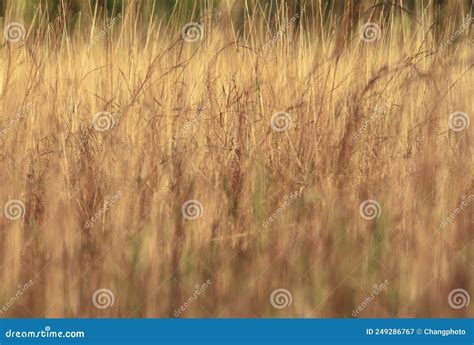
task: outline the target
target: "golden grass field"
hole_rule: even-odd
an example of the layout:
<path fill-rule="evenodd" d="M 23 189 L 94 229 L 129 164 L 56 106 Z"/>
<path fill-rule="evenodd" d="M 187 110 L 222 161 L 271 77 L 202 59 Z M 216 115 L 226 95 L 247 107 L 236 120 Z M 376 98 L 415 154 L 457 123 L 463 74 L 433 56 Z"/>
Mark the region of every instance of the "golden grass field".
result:
<path fill-rule="evenodd" d="M 133 0 L 111 13 L 94 6 L 86 7 L 71 30 L 66 5 L 55 18 L 39 5 L 27 20 L 19 3 L 7 3 L 2 29 L 12 22 L 24 23 L 24 37 L 15 43 L 2 37 L 0 63 L 0 317 L 439 317 L 473 317 L 474 257 L 474 129 L 474 85 L 473 36 L 467 2 L 453 0 L 443 8 L 443 22 L 433 26 L 441 7 L 429 1 L 411 11 L 390 5 L 372 7 L 374 1 L 346 5 L 342 16 L 331 15 L 320 1 L 279 1 L 271 8 L 258 1 L 225 1 L 188 16 L 146 17 L 135 9 Z M 182 26 L 192 21 L 200 24 L 197 41 L 183 40 Z M 359 35 L 365 22 L 375 22 L 380 30 L 371 43 Z M 236 6 L 245 14 L 239 19 L 232 14 Z M 365 210 L 366 200 L 375 200 Z"/>

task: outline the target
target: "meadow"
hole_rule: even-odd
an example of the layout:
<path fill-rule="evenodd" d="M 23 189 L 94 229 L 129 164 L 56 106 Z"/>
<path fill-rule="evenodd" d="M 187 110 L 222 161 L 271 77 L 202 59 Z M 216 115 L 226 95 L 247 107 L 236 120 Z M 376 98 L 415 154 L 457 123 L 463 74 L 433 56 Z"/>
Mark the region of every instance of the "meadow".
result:
<path fill-rule="evenodd" d="M 108 1 L 57 1 L 56 5 L 42 1 L 8 1 L 1 3 L 0 111 L 0 317 L 473 317 L 474 213 L 473 141 L 474 99 L 473 3 L 469 1 L 262 1 Z"/>

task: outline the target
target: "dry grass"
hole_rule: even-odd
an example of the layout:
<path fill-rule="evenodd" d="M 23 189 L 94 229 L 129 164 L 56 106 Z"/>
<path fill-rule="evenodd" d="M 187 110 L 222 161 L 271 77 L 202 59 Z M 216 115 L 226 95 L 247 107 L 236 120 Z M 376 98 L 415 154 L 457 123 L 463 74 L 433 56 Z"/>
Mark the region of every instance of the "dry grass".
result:
<path fill-rule="evenodd" d="M 354 23 L 349 16 L 330 21 L 321 33 L 318 17 L 323 11 L 314 4 L 301 9 L 301 18 L 288 26 L 273 46 L 261 49 L 295 12 L 283 5 L 275 9 L 279 24 L 267 25 L 258 6 L 248 11 L 239 33 L 223 6 L 219 17 L 206 12 L 200 19 L 205 29 L 204 41 L 185 43 L 180 37 L 181 20 L 145 21 L 130 7 L 123 8 L 123 18 L 88 50 L 88 44 L 102 26 L 99 14 L 83 15 L 76 31 L 71 32 L 60 18 L 47 23 L 40 8 L 24 42 L 3 44 L 0 59 L 1 79 L 0 128 L 6 128 L 22 106 L 31 105 L 0 139 L 0 206 L 15 198 L 24 202 L 26 212 L 21 220 L 0 216 L 0 305 L 8 302 L 20 285 L 32 279 L 34 283 L 1 317 L 169 317 L 193 295 L 195 284 L 212 283 L 180 316 L 188 317 L 351 317 L 351 312 L 371 294 L 373 285 L 388 281 L 388 287 L 358 315 L 366 317 L 473 317 L 474 303 L 457 311 L 448 306 L 448 293 L 457 287 L 473 293 L 473 256 L 474 203 L 469 203 L 445 228 L 439 224 L 460 205 L 463 196 L 474 194 L 473 155 L 474 125 L 458 133 L 448 128 L 449 114 L 463 110 L 473 119 L 473 65 L 472 34 L 467 31 L 442 52 L 438 47 L 463 24 L 455 14 L 438 33 L 433 26 L 433 11 L 410 13 L 372 9 Z M 380 39 L 370 44 L 359 40 L 358 27 L 370 18 L 383 28 Z M 102 111 L 114 113 L 115 125 L 110 131 L 97 132 L 91 123 L 95 113 Z M 268 299 L 277 287 L 289 290 L 293 299 L 290 307 L 275 310 Z M 101 287 L 113 291 L 115 304 L 104 310 L 93 307 L 92 296 Z M 287 131 L 278 132 L 269 127 L 271 115 L 279 110 L 289 113 L 293 123 Z M 359 214 L 359 204 L 373 198 L 381 205 L 380 217 L 365 221 Z M 203 206 L 203 216 L 194 220 L 184 219 L 181 210 L 183 202 L 196 198 Z M 114 193 L 116 201 L 90 226 L 85 225 Z M 374 116 L 374 107 L 386 103 L 387 107 L 382 116 Z M 267 226 L 262 225 L 276 211 L 278 217 Z M 285 204 L 285 197 L 297 192 L 296 196 Z"/>

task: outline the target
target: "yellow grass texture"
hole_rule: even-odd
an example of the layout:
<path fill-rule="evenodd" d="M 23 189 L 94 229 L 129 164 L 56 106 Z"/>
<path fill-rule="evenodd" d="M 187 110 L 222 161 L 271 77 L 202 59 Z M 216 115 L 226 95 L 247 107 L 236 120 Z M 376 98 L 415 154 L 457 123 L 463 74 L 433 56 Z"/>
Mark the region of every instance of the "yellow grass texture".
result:
<path fill-rule="evenodd" d="M 472 35 L 465 19 L 448 21 L 441 34 L 432 27 L 433 13 L 394 12 L 388 17 L 375 8 L 351 23 L 346 15 L 325 27 L 319 26 L 318 9 L 278 7 L 272 20 L 258 8 L 247 9 L 240 31 L 226 8 L 200 13 L 197 41 L 183 40 L 183 18 L 145 20 L 130 6 L 123 6 L 121 18 L 83 15 L 73 32 L 64 22 L 67 16 L 47 23 L 39 11 L 21 41 L 1 43 L 0 161 L 0 317 L 272 317 L 352 317 L 358 306 L 357 317 L 473 317 L 474 303 L 453 309 L 449 293 L 460 288 L 472 297 L 474 206 L 473 153 L 474 125 L 467 126 L 473 118 L 473 62 Z M 359 31 L 368 20 L 377 24 L 374 41 L 362 40 Z M 443 45 L 459 28 L 464 28 L 454 41 Z M 4 25 L 20 19 L 6 17 Z"/>

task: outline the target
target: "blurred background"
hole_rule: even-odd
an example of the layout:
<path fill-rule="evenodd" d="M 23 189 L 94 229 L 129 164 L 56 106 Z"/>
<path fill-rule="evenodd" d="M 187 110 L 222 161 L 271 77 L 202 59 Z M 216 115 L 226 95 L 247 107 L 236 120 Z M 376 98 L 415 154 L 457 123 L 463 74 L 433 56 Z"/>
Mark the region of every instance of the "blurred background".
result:
<path fill-rule="evenodd" d="M 353 21 L 357 20 L 361 15 L 367 15 L 367 9 L 378 8 L 387 19 L 393 13 L 403 13 L 408 16 L 415 14 L 426 15 L 433 11 L 437 13 L 438 25 L 447 19 L 454 20 L 453 16 L 460 17 L 473 13 L 474 0 L 397 0 L 393 1 L 323 0 L 127 0 L 18 0 L 12 1 L 0 0 L 0 16 L 22 17 L 30 22 L 38 11 L 45 11 L 51 19 L 58 16 L 62 13 L 67 13 L 68 19 L 68 25 L 74 26 L 77 20 L 82 16 L 90 16 L 94 13 L 112 16 L 124 11 L 124 9 L 132 4 L 136 11 L 145 19 L 156 17 L 162 19 L 177 16 L 185 20 L 192 18 L 197 20 L 211 8 L 229 14 L 235 25 L 241 25 L 244 21 L 246 15 L 250 16 L 252 12 L 264 12 L 271 16 L 276 14 L 279 7 L 284 6 L 296 12 L 305 9 L 305 15 L 313 21 L 329 24 L 332 17 L 350 16 Z"/>
<path fill-rule="evenodd" d="M 472 143 L 474 125 L 459 134 L 448 128 L 448 115 L 457 111 L 473 114 L 473 84 L 472 32 L 467 17 L 473 15 L 474 0 L 345 0 L 98 0 L 0 0 L 0 36 L 9 23 L 20 22 L 26 27 L 24 39 L 13 43 L 0 40 L 0 129 L 9 128 L 0 138 L 0 207 L 20 199 L 24 215 L 13 221 L 0 214 L 0 317 L 450 317 L 473 316 L 473 303 L 454 309 L 448 301 L 453 291 L 473 291 L 474 202 L 468 205 L 440 232 L 440 223 L 474 192 Z M 109 132 L 97 131 L 93 124 L 94 115 L 105 111 L 117 118 Z M 360 215 L 361 202 L 374 199 L 382 206 L 378 218 L 368 220 Z M 367 22 L 377 23 L 379 39 L 370 43 L 363 41 L 358 29 Z M 196 199 L 202 204 L 200 219 L 191 220 L 183 216 L 183 204 Z M 272 131 L 271 117 L 288 112 L 292 123 L 286 132 Z M 202 39 L 186 42 L 182 29 L 191 20 L 201 28 Z M 96 305 L 96 296 L 103 294 L 108 309 Z M 114 195 L 113 205 L 103 205 Z"/>

